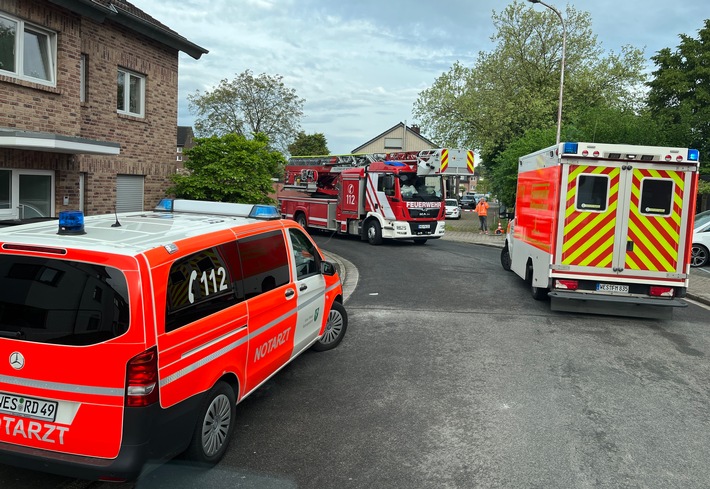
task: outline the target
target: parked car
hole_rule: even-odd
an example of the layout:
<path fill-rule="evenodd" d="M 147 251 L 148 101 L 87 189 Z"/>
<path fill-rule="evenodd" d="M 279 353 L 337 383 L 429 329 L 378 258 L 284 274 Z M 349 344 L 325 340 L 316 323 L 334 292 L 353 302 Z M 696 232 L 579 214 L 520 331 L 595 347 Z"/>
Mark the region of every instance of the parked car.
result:
<path fill-rule="evenodd" d="M 464 209 L 468 208 L 469 209 L 474 209 L 476 206 L 476 200 L 474 196 L 472 195 L 466 194 L 468 195 L 463 195 L 459 203 L 461 208 Z"/>
<path fill-rule="evenodd" d="M 461 215 L 461 209 L 457 200 L 455 199 L 445 199 L 445 217 L 448 219 L 460 219 Z"/>
<path fill-rule="evenodd" d="M 695 217 L 694 232 L 693 232 L 691 256 L 691 267 L 698 267 L 706 266 L 710 260 L 710 210 L 699 213 Z"/>

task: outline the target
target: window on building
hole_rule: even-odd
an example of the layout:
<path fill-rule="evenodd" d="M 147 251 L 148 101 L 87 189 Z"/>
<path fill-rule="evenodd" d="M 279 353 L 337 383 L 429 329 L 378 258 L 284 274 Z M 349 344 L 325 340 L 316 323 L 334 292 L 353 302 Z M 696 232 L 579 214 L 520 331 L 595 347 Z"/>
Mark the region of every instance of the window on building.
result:
<path fill-rule="evenodd" d="M 140 117 L 144 117 L 145 81 L 145 76 L 120 68 L 119 67 L 117 79 L 117 109 L 118 113 Z"/>
<path fill-rule="evenodd" d="M 0 170 L 0 210 L 5 209 L 11 209 L 11 198 L 12 180 L 11 178 L 12 174 L 11 170 Z"/>
<path fill-rule="evenodd" d="M 402 138 L 385 138 L 384 141 L 384 147 L 388 149 L 402 149 Z"/>
<path fill-rule="evenodd" d="M 183 151 L 183 147 L 181 146 L 177 146 L 177 153 L 182 153 Z"/>
<path fill-rule="evenodd" d="M 6 73 L 18 78 L 54 86 L 56 77 L 55 72 L 56 48 L 56 33 L 2 14 L 0 18 L 0 73 Z"/>
<path fill-rule="evenodd" d="M 182 161 L 183 157 L 182 159 L 182 155 L 177 155 L 176 157 L 176 161 Z"/>
<path fill-rule="evenodd" d="M 87 98 L 87 78 L 88 68 L 87 64 L 88 62 L 87 55 L 82 53 L 80 60 L 80 102 L 86 102 Z"/>

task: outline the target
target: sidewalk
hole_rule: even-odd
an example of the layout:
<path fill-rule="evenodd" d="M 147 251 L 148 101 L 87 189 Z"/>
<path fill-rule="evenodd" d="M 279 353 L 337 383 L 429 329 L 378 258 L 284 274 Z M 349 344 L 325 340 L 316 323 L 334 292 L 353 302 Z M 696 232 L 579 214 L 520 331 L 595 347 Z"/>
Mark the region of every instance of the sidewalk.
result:
<path fill-rule="evenodd" d="M 710 266 L 699 268 L 691 268 L 688 292 L 687 294 L 688 298 L 705 304 L 710 305 Z M 497 235 L 493 234 L 485 235 L 478 234 L 477 232 L 457 231 L 450 231 L 447 229 L 446 233 L 442 239 L 447 240 L 477 244 L 502 248 L 504 243 L 504 235 Z"/>

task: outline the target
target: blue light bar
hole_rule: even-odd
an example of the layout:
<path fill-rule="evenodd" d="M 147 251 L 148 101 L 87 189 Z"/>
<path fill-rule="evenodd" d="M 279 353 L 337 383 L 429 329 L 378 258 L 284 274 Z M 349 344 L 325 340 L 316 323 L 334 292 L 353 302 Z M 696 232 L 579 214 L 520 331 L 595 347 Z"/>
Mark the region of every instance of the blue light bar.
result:
<path fill-rule="evenodd" d="M 687 157 L 688 161 L 692 161 L 697 162 L 699 161 L 699 150 L 695 149 L 689 149 L 688 151 L 688 155 Z"/>
<path fill-rule="evenodd" d="M 578 150 L 578 143 L 566 142 L 565 142 L 563 146 L 563 154 L 577 154 Z"/>
<path fill-rule="evenodd" d="M 253 206 L 252 211 L 250 212 L 248 217 L 258 219 L 263 219 L 267 220 L 276 219 L 280 219 L 281 216 L 278 210 L 275 206 L 269 205 L 258 204 Z"/>
<path fill-rule="evenodd" d="M 173 210 L 173 199 L 169 199 L 165 198 L 158 203 L 154 210 L 159 211 L 163 211 L 172 212 Z"/>
<path fill-rule="evenodd" d="M 59 214 L 59 227 L 57 235 L 81 235 L 86 234 L 84 228 L 84 215 L 82 211 L 61 211 Z"/>

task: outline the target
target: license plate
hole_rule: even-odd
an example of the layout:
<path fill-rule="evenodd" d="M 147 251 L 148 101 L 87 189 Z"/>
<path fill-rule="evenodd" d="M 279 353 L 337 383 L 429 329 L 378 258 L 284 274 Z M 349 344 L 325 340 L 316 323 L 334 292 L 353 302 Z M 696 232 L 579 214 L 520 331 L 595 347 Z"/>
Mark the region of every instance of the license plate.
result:
<path fill-rule="evenodd" d="M 419 227 L 419 229 L 430 229 L 430 224 L 420 224 Z"/>
<path fill-rule="evenodd" d="M 602 292 L 608 292 L 629 293 L 629 285 L 614 284 L 610 284 L 598 283 L 596 289 L 597 291 Z"/>
<path fill-rule="evenodd" d="M 0 413 L 11 414 L 54 422 L 57 414 L 57 402 L 3 393 L 0 393 Z"/>

